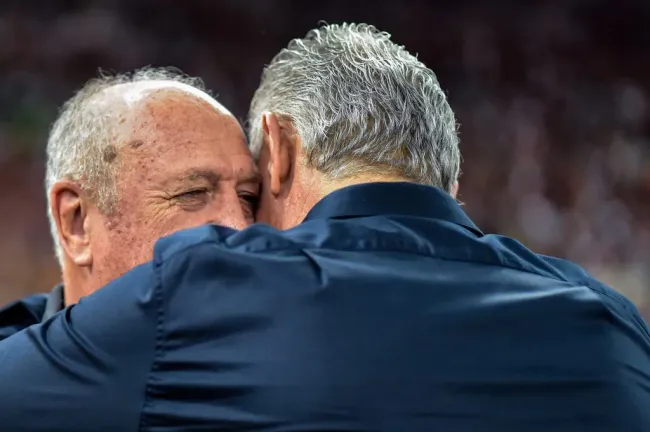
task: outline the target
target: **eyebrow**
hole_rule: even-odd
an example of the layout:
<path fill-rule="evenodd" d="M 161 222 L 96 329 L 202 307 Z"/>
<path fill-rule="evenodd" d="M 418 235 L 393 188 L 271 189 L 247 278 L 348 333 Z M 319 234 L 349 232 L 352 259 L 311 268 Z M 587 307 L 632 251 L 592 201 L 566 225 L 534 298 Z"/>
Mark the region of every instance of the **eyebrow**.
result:
<path fill-rule="evenodd" d="M 221 175 L 220 177 L 219 173 L 213 170 L 203 169 L 193 169 L 183 173 L 178 177 L 180 181 L 185 181 L 194 182 L 198 180 L 207 180 L 210 184 L 215 185 L 219 182 Z"/>
<path fill-rule="evenodd" d="M 198 180 L 204 180 L 208 182 L 212 185 L 216 185 L 220 181 L 221 177 L 217 171 L 208 169 L 192 169 L 181 174 L 178 178 L 180 181 L 195 182 Z M 242 176 L 237 179 L 238 183 L 261 183 L 261 174 L 256 170 L 253 172 Z"/>

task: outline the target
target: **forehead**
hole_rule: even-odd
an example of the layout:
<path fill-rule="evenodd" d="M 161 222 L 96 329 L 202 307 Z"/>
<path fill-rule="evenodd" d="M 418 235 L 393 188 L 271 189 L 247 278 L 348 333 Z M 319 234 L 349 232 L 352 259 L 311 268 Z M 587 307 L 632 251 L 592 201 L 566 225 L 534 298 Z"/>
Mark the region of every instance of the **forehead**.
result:
<path fill-rule="evenodd" d="M 137 141 L 143 150 L 154 150 L 159 153 L 167 150 L 180 149 L 187 151 L 208 143 L 216 150 L 220 148 L 230 151 L 239 151 L 238 147 L 246 145 L 244 135 L 240 125 L 228 110 L 204 92 L 181 83 L 162 81 L 149 81 L 141 83 L 133 83 L 114 86 L 111 90 L 121 103 L 123 109 L 119 111 L 118 142 L 119 146 L 129 142 Z"/>
<path fill-rule="evenodd" d="M 120 97 L 128 103 L 120 121 L 119 148 L 120 157 L 128 173 L 122 173 L 128 177 L 140 178 L 139 182 L 146 178 L 157 183 L 176 177 L 183 173 L 194 170 L 219 172 L 219 177 L 236 179 L 242 176 L 249 176 L 256 171 L 241 127 L 236 119 L 225 109 L 219 109 L 214 100 L 196 96 L 175 87 L 162 87 L 150 86 L 146 92 L 126 93 Z"/>
<path fill-rule="evenodd" d="M 127 119 L 122 123 L 125 127 L 124 132 L 132 135 L 147 136 L 163 145 L 167 140 L 212 140 L 217 141 L 227 136 L 231 139 L 234 135 L 239 139 L 243 139 L 243 132 L 237 120 L 231 114 L 215 110 L 212 105 L 204 101 L 173 90 L 166 89 L 155 92 L 128 110 Z"/>

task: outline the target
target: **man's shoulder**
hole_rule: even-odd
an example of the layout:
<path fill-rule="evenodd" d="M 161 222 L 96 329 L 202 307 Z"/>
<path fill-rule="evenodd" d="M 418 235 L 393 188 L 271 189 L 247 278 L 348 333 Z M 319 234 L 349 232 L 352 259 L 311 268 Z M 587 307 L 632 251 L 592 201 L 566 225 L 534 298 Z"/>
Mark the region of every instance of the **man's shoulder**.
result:
<path fill-rule="evenodd" d="M 459 226 L 438 221 L 419 218 L 403 218 L 378 216 L 346 219 L 324 219 L 312 220 L 285 231 L 279 230 L 264 224 L 255 224 L 241 231 L 214 225 L 195 228 L 182 231 L 160 240 L 156 245 L 155 260 L 159 263 L 168 261 L 175 256 L 183 260 L 194 255 L 193 251 L 200 250 L 201 256 L 211 249 L 221 254 L 228 253 L 236 254 L 241 260 L 249 259 L 257 263 L 271 255 L 305 255 L 305 251 L 362 252 L 366 260 L 372 260 L 372 252 L 380 252 L 386 258 L 386 252 L 397 255 L 410 254 L 419 256 L 423 268 L 430 268 L 426 258 L 453 263 L 447 266 L 450 272 L 457 271 L 472 267 L 474 273 L 481 277 L 490 272 L 502 275 L 521 275 L 509 277 L 510 281 L 534 280 L 537 285 L 581 287 L 597 296 L 610 308 L 618 310 L 640 321 L 640 315 L 634 305 L 621 294 L 592 277 L 585 269 L 567 260 L 536 254 L 514 239 L 496 235 L 477 236 Z M 382 259 L 384 265 L 388 262 Z"/>
<path fill-rule="evenodd" d="M 634 303 L 616 290 L 595 278 L 584 268 L 572 262 L 560 258 L 540 255 L 540 258 L 557 268 L 569 282 L 575 285 L 580 285 L 585 287 L 598 296 L 605 307 L 615 316 L 624 317 L 629 319 L 636 324 L 638 328 L 642 331 L 644 337 L 650 342 L 650 331 L 648 327 Z"/>
<path fill-rule="evenodd" d="M 158 357 L 152 393 L 163 393 L 178 385 L 177 364 L 190 365 L 192 370 L 184 372 L 184 379 L 220 390 L 219 385 L 265 388 L 265 408 L 274 413 L 277 388 L 298 388 L 294 404 L 324 388 L 349 388 L 349 379 L 377 383 L 376 377 L 398 374 L 413 386 L 421 382 L 424 393 L 451 376 L 461 376 L 485 390 L 486 377 L 493 383 L 517 383 L 534 391 L 541 383 L 562 379 L 549 401 L 587 411 L 586 405 L 574 404 L 595 392 L 576 393 L 588 379 L 603 384 L 591 401 L 605 400 L 608 386 L 620 371 L 613 366 L 630 359 L 644 365 L 649 338 L 631 326 L 631 314 L 617 303 L 605 304 L 610 291 L 570 263 L 533 254 L 513 240 L 472 236 L 453 226 L 391 217 L 350 220 L 314 220 L 286 232 L 258 224 L 241 231 L 212 226 L 185 231 L 159 242 L 157 253 L 164 292 L 163 356 Z M 571 393 L 567 377 L 581 370 Z M 348 393 L 332 394 L 329 390 L 318 397 L 346 398 Z M 152 409 L 145 414 L 154 418 L 162 414 Z M 215 413 L 206 398 L 204 411 Z M 388 351 L 391 361 L 380 362 Z M 470 358 L 472 362 L 448 360 Z M 373 343 L 380 334 L 383 343 Z"/>
<path fill-rule="evenodd" d="M 36 294 L 10 303 L 0 309 L 0 341 L 23 329 L 40 322 L 44 314 L 48 298 L 48 294 Z"/>
<path fill-rule="evenodd" d="M 346 219 L 321 219 L 308 221 L 288 230 L 280 230 L 264 224 L 254 224 L 241 231 L 217 225 L 207 225 L 178 232 L 158 241 L 155 248 L 155 261 L 160 263 L 178 255 L 191 255 L 193 250 L 211 248 L 241 254 L 301 253 L 305 250 L 316 249 L 320 250 L 406 253 L 463 264 L 470 266 L 499 267 L 573 285 L 583 285 L 617 300 L 625 298 L 608 287 L 594 279 L 588 272 L 578 265 L 563 259 L 536 254 L 515 239 L 498 235 L 477 236 L 460 226 L 426 218 L 408 218 L 378 216 Z"/>

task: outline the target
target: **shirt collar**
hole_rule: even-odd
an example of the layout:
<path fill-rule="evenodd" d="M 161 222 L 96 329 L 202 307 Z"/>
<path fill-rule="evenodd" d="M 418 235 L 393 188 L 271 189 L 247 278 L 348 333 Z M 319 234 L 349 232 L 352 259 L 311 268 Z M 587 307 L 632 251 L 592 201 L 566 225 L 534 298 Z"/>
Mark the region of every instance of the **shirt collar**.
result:
<path fill-rule="evenodd" d="M 42 321 L 46 321 L 47 320 L 58 312 L 64 309 L 64 300 L 63 285 L 59 284 L 48 294 L 46 302 L 45 309 Z"/>
<path fill-rule="evenodd" d="M 349 186 L 331 193 L 317 203 L 307 215 L 305 221 L 316 219 L 344 218 L 385 215 L 396 215 L 422 217 L 443 220 L 465 227 L 479 236 L 484 235 L 463 211 L 457 203 L 449 194 L 438 188 L 403 182 L 393 182 L 391 183 L 371 183 Z"/>

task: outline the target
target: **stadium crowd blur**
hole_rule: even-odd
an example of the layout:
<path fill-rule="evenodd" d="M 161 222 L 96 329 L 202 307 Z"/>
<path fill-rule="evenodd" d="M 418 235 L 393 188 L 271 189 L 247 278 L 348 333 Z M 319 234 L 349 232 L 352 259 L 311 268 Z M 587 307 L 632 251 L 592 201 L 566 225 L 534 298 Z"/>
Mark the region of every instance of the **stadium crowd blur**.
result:
<path fill-rule="evenodd" d="M 461 143 L 464 156 L 461 197 L 469 214 L 486 231 L 511 235 L 536 251 L 573 259 L 637 303 L 647 319 L 650 315 L 650 88 L 650 35 L 645 27 L 650 17 L 650 2 L 644 1 L 445 1 L 414 1 L 378 0 L 374 2 L 273 0 L 174 1 L 170 0 L 3 0 L 0 9 L 0 303 L 48 288 L 59 279 L 46 220 L 43 184 L 44 143 L 58 106 L 99 69 L 125 71 L 148 64 L 177 66 L 189 74 L 201 76 L 237 116 L 243 118 L 264 64 L 291 38 L 301 36 L 321 20 L 336 22 L 344 20 L 369 22 L 389 32 L 437 73 L 461 124 Z"/>

